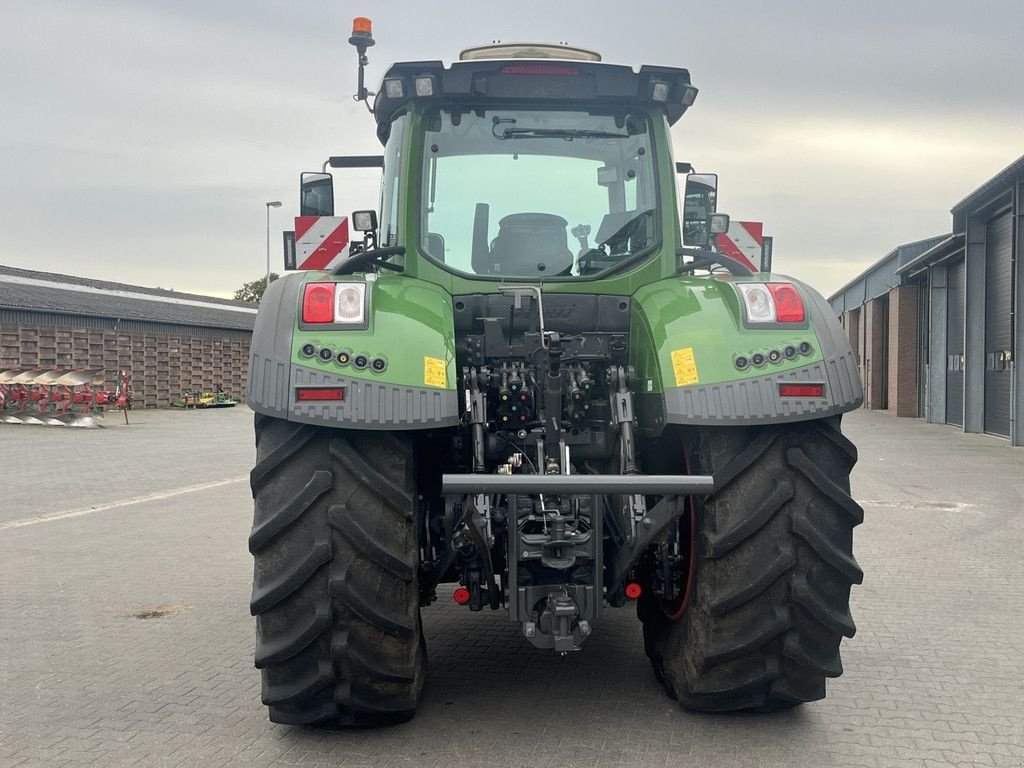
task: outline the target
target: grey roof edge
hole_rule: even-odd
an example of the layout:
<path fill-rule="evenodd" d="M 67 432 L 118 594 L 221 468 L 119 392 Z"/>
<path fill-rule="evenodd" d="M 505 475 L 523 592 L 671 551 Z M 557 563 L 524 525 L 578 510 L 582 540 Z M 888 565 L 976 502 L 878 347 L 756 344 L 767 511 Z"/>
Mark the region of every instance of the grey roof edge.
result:
<path fill-rule="evenodd" d="M 895 270 L 897 274 L 906 274 L 924 267 L 932 261 L 938 258 L 954 252 L 964 247 L 965 233 L 955 233 L 918 256 L 911 261 Z"/>
<path fill-rule="evenodd" d="M 982 200 L 992 193 L 997 191 L 1008 182 L 1018 175 L 1024 175 L 1024 156 L 1021 156 L 954 205 L 950 210 L 955 215 L 972 204 Z"/>
<path fill-rule="evenodd" d="M 227 321 L 205 320 L 201 323 L 190 323 L 166 319 L 148 319 L 132 317 L 120 317 L 112 313 L 93 312 L 51 308 L 42 308 L 11 303 L 0 305 L 0 310 L 6 310 L 17 312 L 56 315 L 75 318 L 95 318 L 133 322 L 148 323 L 155 325 L 174 325 L 202 327 L 215 330 L 238 331 L 251 331 L 256 315 L 247 315 L 253 321 L 248 324 L 240 321 L 233 324 Z"/>
<path fill-rule="evenodd" d="M 830 302 L 844 294 L 846 290 L 865 278 L 882 264 L 891 259 L 897 257 L 901 249 L 909 247 L 940 238 L 947 238 L 949 234 L 942 234 L 900 244 L 895 247 L 883 257 L 874 262 L 868 267 L 851 279 L 827 298 L 826 301 Z"/>
<path fill-rule="evenodd" d="M 6 274 L 17 277 L 23 277 L 60 283 L 68 285 L 78 285 L 86 287 L 148 294 L 158 298 L 173 298 L 202 301 L 209 303 L 222 304 L 226 307 L 255 307 L 251 303 L 202 294 L 197 294 L 166 289 L 141 286 L 85 277 L 14 267 L 0 264 L 0 274 Z"/>

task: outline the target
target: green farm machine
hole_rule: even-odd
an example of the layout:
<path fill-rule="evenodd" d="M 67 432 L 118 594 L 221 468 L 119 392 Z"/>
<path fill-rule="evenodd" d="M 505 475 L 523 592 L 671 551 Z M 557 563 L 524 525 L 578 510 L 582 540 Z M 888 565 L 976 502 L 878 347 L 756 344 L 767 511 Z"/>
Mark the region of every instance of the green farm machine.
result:
<path fill-rule="evenodd" d="M 420 61 L 391 65 L 375 95 L 362 84 L 367 48 L 373 44 L 368 20 L 358 18 L 351 39 L 359 58 L 358 98 L 372 111 L 383 156 L 330 157 L 321 173 L 302 174 L 302 220 L 350 226 L 354 241 L 327 268 L 294 272 L 269 286 L 255 321 L 247 402 L 255 412 L 257 461 L 251 475 L 256 514 L 248 546 L 256 559 L 252 599 L 263 700 L 273 721 L 287 724 L 366 725 L 404 721 L 414 714 L 428 665 L 420 611 L 443 596 L 469 611 L 502 610 L 521 628 L 523 642 L 561 654 L 579 651 L 614 608 L 636 609 L 654 674 L 681 705 L 696 711 L 779 710 L 824 697 L 826 679 L 841 675 L 840 640 L 855 634 L 848 597 L 863 575 L 852 553 L 852 532 L 864 513 L 849 493 L 856 448 L 840 433 L 840 415 L 862 404 L 862 390 L 853 353 L 829 305 L 811 287 L 781 275 L 755 273 L 710 245 L 728 220 L 715 210 L 716 178 L 674 161 L 670 130 L 698 95 L 685 68 L 608 65 L 594 52 L 558 45 L 495 45 L 467 50 L 454 62 Z M 329 167 L 382 167 L 380 207 L 335 220 Z"/>

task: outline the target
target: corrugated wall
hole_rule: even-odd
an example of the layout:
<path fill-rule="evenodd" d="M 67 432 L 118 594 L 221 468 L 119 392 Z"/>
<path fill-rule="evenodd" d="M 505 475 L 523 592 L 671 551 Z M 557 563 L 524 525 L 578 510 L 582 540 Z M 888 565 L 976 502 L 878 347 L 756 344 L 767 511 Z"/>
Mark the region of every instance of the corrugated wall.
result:
<path fill-rule="evenodd" d="M 146 332 L 139 323 L 129 331 L 85 327 L 92 324 L 83 318 L 80 327 L 70 323 L 59 326 L 25 322 L 0 322 L 0 368 L 83 368 L 103 371 L 106 389 L 115 387 L 118 370 L 125 369 L 130 372 L 136 406 L 153 407 L 167 406 L 184 391 L 194 389 L 212 389 L 218 385 L 237 398 L 244 397 L 248 365 L 249 337 L 244 332 L 224 331 L 222 336 L 210 335 L 210 329 L 194 329 L 198 332 L 192 335 L 185 327 L 173 333 L 156 326 L 161 332 Z"/>

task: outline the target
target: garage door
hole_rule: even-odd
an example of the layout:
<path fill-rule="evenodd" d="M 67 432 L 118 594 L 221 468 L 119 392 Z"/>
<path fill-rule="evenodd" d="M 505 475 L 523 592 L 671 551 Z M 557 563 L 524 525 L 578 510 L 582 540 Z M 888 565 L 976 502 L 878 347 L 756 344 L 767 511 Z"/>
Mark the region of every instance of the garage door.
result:
<path fill-rule="evenodd" d="M 984 429 L 987 433 L 1008 437 L 1010 432 L 1011 348 L 1012 266 L 1012 215 L 1008 212 L 990 220 L 987 226 L 986 249 L 985 332 L 985 347 L 986 367 L 985 372 Z"/>
<path fill-rule="evenodd" d="M 962 259 L 949 265 L 947 280 L 947 344 L 946 419 L 947 423 L 963 427 L 964 377 L 964 347 L 965 267 L 965 263 Z"/>

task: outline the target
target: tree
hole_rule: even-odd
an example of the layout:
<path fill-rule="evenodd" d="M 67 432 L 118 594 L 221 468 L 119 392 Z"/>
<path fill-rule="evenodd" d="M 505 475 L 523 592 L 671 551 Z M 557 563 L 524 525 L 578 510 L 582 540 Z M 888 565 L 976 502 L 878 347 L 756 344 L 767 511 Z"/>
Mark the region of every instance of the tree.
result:
<path fill-rule="evenodd" d="M 266 289 L 266 276 L 246 283 L 234 293 L 234 299 L 254 304 L 259 303 Z M 270 273 L 270 283 L 280 278 L 279 275 L 275 273 Z"/>

